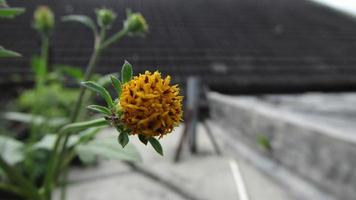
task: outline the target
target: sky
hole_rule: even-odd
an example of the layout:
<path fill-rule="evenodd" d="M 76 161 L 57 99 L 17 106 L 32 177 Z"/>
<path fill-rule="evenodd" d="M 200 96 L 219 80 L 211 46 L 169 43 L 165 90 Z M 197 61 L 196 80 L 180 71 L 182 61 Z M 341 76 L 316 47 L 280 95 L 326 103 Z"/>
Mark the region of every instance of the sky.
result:
<path fill-rule="evenodd" d="M 327 5 L 333 8 L 337 9 L 341 11 L 343 11 L 356 17 L 356 0 L 311 0 L 319 3 Z"/>

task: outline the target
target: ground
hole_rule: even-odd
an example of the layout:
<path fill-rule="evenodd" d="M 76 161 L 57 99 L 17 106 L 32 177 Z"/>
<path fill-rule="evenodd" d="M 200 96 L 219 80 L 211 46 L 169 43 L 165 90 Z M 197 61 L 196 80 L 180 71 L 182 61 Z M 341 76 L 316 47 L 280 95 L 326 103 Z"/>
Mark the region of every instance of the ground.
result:
<path fill-rule="evenodd" d="M 189 155 L 187 151 L 183 155 L 182 161 L 176 164 L 173 161 L 174 154 L 180 137 L 182 132 L 182 127 L 177 128 L 177 130 L 163 139 L 162 143 L 165 153 L 164 157 L 160 156 L 154 152 L 150 146 L 144 146 L 134 139 L 133 142 L 140 152 L 144 161 L 138 164 L 138 169 L 133 169 L 123 162 L 115 161 L 101 161 L 98 166 L 82 168 L 73 168 L 70 173 L 70 185 L 68 189 L 68 200 L 104 200 L 108 199 L 139 200 L 143 199 L 166 200 L 196 200 L 200 199 L 215 200 L 222 199 L 229 200 L 235 199 L 244 200 L 240 185 L 243 185 L 247 194 L 247 200 L 269 199 L 280 200 L 289 200 L 291 198 L 281 187 L 266 176 L 257 170 L 247 162 L 235 156 L 233 158 L 225 153 L 221 156 L 216 155 L 213 150 L 212 146 L 207 138 L 203 128 L 199 126 L 198 131 L 199 139 L 198 137 L 199 154 L 195 155 Z M 238 164 L 242 179 L 239 186 L 239 177 L 234 176 L 233 171 L 237 169 L 231 167 L 232 163 Z M 110 129 L 106 129 L 103 134 L 108 135 L 115 133 Z M 56 196 L 58 199 L 58 192 Z"/>

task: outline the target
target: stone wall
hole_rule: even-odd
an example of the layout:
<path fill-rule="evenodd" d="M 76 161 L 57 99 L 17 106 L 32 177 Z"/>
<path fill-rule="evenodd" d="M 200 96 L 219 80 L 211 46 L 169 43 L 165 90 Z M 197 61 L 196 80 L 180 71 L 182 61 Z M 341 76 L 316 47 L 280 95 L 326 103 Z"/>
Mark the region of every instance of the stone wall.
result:
<path fill-rule="evenodd" d="M 252 148 L 295 173 L 307 181 L 312 183 L 322 190 L 335 196 L 339 199 L 352 200 L 356 199 L 356 136 L 354 132 L 346 132 L 342 127 L 328 126 L 328 124 L 285 110 L 264 102 L 252 97 L 237 97 L 227 96 L 216 93 L 209 93 L 209 99 L 211 110 L 212 119 L 223 126 L 228 134 L 232 134 L 234 138 L 245 143 Z M 272 151 L 267 153 L 262 151 L 256 139 L 261 135 L 267 137 L 272 147 Z"/>

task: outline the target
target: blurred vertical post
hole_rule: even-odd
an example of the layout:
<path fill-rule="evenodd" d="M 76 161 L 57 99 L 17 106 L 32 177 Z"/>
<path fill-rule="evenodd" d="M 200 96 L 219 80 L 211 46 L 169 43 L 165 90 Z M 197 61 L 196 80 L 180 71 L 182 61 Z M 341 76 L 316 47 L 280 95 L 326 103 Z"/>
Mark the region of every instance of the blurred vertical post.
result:
<path fill-rule="evenodd" d="M 196 129 L 198 121 L 199 102 L 200 90 L 200 80 L 199 78 L 194 76 L 190 76 L 187 80 L 187 93 L 186 98 L 187 100 L 185 112 L 185 124 L 183 132 L 175 157 L 175 162 L 178 162 L 180 160 L 181 154 L 183 148 L 184 142 L 188 139 L 189 148 L 192 153 L 196 153 L 197 151 L 197 144 Z"/>
<path fill-rule="evenodd" d="M 191 117 L 190 121 L 187 125 L 188 127 L 187 132 L 188 130 L 189 142 L 190 150 L 193 154 L 197 152 L 197 139 L 196 132 L 198 121 L 199 102 L 200 90 L 200 80 L 198 77 L 192 76 L 188 78 L 187 83 L 187 108 L 191 113 Z"/>

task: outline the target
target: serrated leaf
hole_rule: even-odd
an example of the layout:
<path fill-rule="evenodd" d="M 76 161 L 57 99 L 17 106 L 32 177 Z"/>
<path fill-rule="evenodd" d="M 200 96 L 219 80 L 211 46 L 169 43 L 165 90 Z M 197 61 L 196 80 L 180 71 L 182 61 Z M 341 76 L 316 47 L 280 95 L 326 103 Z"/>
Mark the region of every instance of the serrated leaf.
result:
<path fill-rule="evenodd" d="M 158 153 L 163 156 L 163 151 L 162 147 L 160 143 L 156 138 L 152 137 L 148 138 L 149 143 L 150 143 L 157 153 Z"/>
<path fill-rule="evenodd" d="M 97 105 L 89 105 L 87 108 L 93 111 L 109 116 L 111 115 L 111 111 L 107 108 L 103 106 Z"/>
<path fill-rule="evenodd" d="M 118 98 L 120 98 L 122 90 L 122 86 L 120 80 L 118 80 L 115 76 L 111 76 L 111 80 L 112 84 L 116 91 L 118 96 Z"/>
<path fill-rule="evenodd" d="M 140 134 L 138 134 L 138 137 L 141 142 L 146 145 L 147 145 L 148 141 L 146 137 Z"/>
<path fill-rule="evenodd" d="M 62 17 L 62 21 L 66 21 L 64 22 L 71 21 L 78 22 L 90 28 L 94 33 L 96 36 L 98 33 L 97 28 L 93 20 L 90 18 L 86 16 L 82 15 L 70 15 Z"/>
<path fill-rule="evenodd" d="M 16 7 L 11 8 L 7 7 L 8 8 L 0 8 L 0 18 L 13 18 L 24 13 L 25 11 L 25 9 L 23 8 L 14 8 Z"/>
<path fill-rule="evenodd" d="M 104 139 L 96 139 L 86 144 L 79 145 L 75 147 L 75 148 L 78 153 L 82 151 L 84 151 L 87 155 L 90 154 L 108 159 L 117 160 L 133 161 L 134 162 L 141 161 L 141 159 L 140 155 L 134 146 L 130 144 L 127 144 L 125 148 L 123 148 L 119 145 L 117 143 L 116 139 L 112 137 Z"/>
<path fill-rule="evenodd" d="M 8 50 L 4 48 L 1 46 L 0 47 L 0 58 L 3 57 L 1 58 L 6 57 L 21 57 L 21 54 L 18 53 L 14 51 Z"/>
<path fill-rule="evenodd" d="M 20 162 L 24 159 L 23 151 L 24 144 L 21 142 L 10 137 L 0 135 L 0 154 L 5 161 L 9 163 L 7 164 L 13 165 Z"/>
<path fill-rule="evenodd" d="M 133 72 L 132 65 L 128 62 L 126 60 L 122 67 L 121 72 L 121 78 L 122 84 L 126 83 L 126 82 L 130 81 L 133 75 Z"/>
<path fill-rule="evenodd" d="M 123 148 L 127 145 L 129 141 L 129 137 L 127 133 L 125 132 L 121 132 L 118 137 L 118 139 L 119 145 L 120 143 Z"/>
<path fill-rule="evenodd" d="M 87 81 L 89 82 L 82 82 L 82 85 L 87 88 L 94 92 L 98 93 L 102 98 L 104 98 L 107 104 L 110 108 L 114 107 L 114 104 L 112 99 L 108 91 L 103 87 L 91 81 Z"/>

